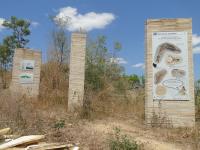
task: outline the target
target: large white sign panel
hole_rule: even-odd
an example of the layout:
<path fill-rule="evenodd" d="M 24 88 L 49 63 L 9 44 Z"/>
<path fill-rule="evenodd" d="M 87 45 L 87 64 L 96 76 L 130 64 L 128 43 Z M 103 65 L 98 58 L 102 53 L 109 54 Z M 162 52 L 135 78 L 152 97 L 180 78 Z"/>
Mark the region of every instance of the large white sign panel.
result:
<path fill-rule="evenodd" d="M 188 63 L 188 45 L 187 32 L 154 32 L 153 34 L 152 32 L 152 37 L 153 65 L 152 63 L 153 71 L 153 99 L 158 100 L 188 100 L 190 99 L 189 94 L 189 90 Z"/>

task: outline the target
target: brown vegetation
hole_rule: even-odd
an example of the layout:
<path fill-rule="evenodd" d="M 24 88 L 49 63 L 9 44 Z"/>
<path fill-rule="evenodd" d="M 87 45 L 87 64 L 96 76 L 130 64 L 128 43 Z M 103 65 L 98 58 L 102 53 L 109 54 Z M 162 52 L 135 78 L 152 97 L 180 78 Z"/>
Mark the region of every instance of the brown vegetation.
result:
<path fill-rule="evenodd" d="M 13 95 L 7 90 L 1 91 L 0 98 L 1 99 L 0 103 L 1 121 L 0 128 L 9 127 L 13 128 L 13 132 L 21 135 L 34 134 L 43 134 L 47 135 L 46 141 L 53 142 L 65 142 L 79 144 L 84 149 L 98 150 L 109 149 L 109 145 L 108 140 L 114 127 L 119 127 L 122 133 L 127 135 L 143 144 L 144 149 L 148 147 L 154 147 L 159 142 L 166 146 L 173 146 L 164 142 L 175 144 L 174 143 L 182 148 L 186 147 L 189 149 L 199 149 L 199 143 L 200 131 L 198 128 L 192 129 L 183 129 L 163 128 L 160 131 L 160 127 L 153 128 L 145 127 L 143 123 L 144 111 L 144 93 L 143 89 L 130 90 L 126 90 L 126 92 L 120 92 L 112 86 L 105 86 L 104 90 L 92 92 L 93 91 L 87 92 L 87 97 L 91 97 L 93 99 L 89 108 L 89 115 L 86 116 L 84 111 L 79 114 L 71 114 L 67 113 L 66 104 L 67 91 L 66 86 L 67 82 L 61 82 L 64 77 L 57 80 L 63 88 L 57 89 L 53 86 L 54 74 L 52 69 L 58 70 L 57 66 L 52 64 L 47 64 L 42 67 L 43 73 L 41 80 L 41 96 L 37 99 L 31 99 L 21 95 Z M 57 94 L 52 94 L 57 90 L 62 94 L 55 96 Z M 151 137 L 151 141 L 149 141 L 149 136 Z M 43 74 L 48 73 L 49 75 Z"/>
<path fill-rule="evenodd" d="M 128 135 L 130 139 L 137 142 L 140 146 L 140 147 L 148 150 L 157 148 L 164 149 L 179 147 L 181 149 L 199 149 L 200 130 L 198 126 L 194 129 L 184 129 L 186 128 L 175 129 L 168 126 L 164 128 L 162 126 L 146 127 L 144 124 L 144 90 L 143 85 L 138 87 L 139 79 L 134 76 L 131 77 L 123 76 L 123 69 L 118 65 L 114 63 L 108 63 L 109 58 L 104 46 L 105 42 L 103 38 L 100 38 L 94 47 L 87 51 L 86 78 L 85 85 L 84 108 L 74 113 L 68 113 L 67 110 L 68 84 L 68 77 L 69 69 L 67 64 L 58 62 L 52 60 L 42 65 L 41 73 L 40 94 L 37 99 L 29 98 L 23 95 L 10 93 L 9 89 L 0 91 L 0 128 L 8 127 L 12 128 L 14 133 L 22 135 L 35 134 L 46 134 L 46 141 L 53 142 L 77 143 L 82 149 L 101 150 L 109 149 L 109 142 L 111 137 L 113 137 L 113 128 L 117 127 L 121 130 L 122 134 Z M 152 125 L 158 122 L 159 116 L 155 116 L 152 121 Z M 93 48 L 98 45 L 100 48 L 96 52 L 97 48 Z M 137 86 L 133 86 L 136 82 Z"/>

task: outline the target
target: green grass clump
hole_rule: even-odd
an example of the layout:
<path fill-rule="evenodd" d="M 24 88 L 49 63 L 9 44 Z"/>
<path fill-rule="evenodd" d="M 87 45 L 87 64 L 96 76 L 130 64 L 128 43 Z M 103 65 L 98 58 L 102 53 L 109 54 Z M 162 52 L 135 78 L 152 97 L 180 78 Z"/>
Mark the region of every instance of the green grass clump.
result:
<path fill-rule="evenodd" d="M 121 130 L 119 128 L 115 128 L 114 130 L 114 134 L 111 138 L 110 140 L 109 138 L 109 146 L 110 150 L 139 150 L 139 146 L 135 141 L 130 139 L 127 135 L 123 135 L 121 134 Z"/>

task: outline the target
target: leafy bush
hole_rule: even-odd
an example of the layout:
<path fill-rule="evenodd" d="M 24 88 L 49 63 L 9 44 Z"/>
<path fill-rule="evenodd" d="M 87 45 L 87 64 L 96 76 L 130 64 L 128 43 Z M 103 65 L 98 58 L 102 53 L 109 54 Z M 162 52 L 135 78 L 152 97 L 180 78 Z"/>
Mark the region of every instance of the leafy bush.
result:
<path fill-rule="evenodd" d="M 65 120 L 61 120 L 57 122 L 56 122 L 54 126 L 54 128 L 56 128 L 58 130 L 62 128 L 64 128 L 65 124 Z"/>
<path fill-rule="evenodd" d="M 115 128 L 114 130 L 114 134 L 112 138 L 109 141 L 109 146 L 110 150 L 139 150 L 139 147 L 136 142 L 130 139 L 129 139 L 127 135 L 122 135 L 120 130 L 119 128 Z"/>

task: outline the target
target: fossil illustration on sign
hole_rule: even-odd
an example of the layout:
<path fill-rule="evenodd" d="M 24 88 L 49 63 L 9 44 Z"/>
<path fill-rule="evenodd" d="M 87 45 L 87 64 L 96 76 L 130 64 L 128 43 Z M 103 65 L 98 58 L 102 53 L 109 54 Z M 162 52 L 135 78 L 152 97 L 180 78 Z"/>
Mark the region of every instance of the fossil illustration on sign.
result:
<path fill-rule="evenodd" d="M 168 55 L 167 54 L 166 60 L 165 60 L 167 65 L 176 65 L 182 63 L 182 59 L 181 56 L 175 55 L 170 55 L 172 54 Z"/>
<path fill-rule="evenodd" d="M 162 96 L 166 94 L 167 90 L 165 86 L 160 85 L 156 87 L 156 94 L 160 96 Z"/>
<path fill-rule="evenodd" d="M 154 62 L 153 66 L 156 67 L 157 67 L 157 64 L 160 63 L 164 55 L 167 51 L 177 54 L 181 53 L 181 51 L 178 47 L 173 44 L 169 43 L 161 43 L 163 44 L 159 45 L 156 51 L 155 58 L 154 57 Z"/>
<path fill-rule="evenodd" d="M 177 78 L 181 78 L 182 77 L 186 75 L 184 74 L 186 74 L 184 70 L 178 69 L 173 69 L 171 72 L 172 76 Z"/>
<path fill-rule="evenodd" d="M 164 78 L 167 73 L 168 72 L 164 69 L 162 70 L 161 70 L 156 73 L 155 72 L 154 79 L 154 84 L 159 84 Z"/>
<path fill-rule="evenodd" d="M 163 86 L 167 87 L 168 88 L 174 89 L 175 90 L 179 90 L 181 86 L 182 88 L 183 84 L 183 81 L 175 79 L 167 79 L 169 80 L 165 80 L 162 82 Z"/>

